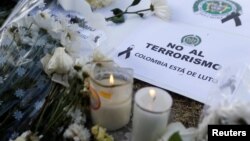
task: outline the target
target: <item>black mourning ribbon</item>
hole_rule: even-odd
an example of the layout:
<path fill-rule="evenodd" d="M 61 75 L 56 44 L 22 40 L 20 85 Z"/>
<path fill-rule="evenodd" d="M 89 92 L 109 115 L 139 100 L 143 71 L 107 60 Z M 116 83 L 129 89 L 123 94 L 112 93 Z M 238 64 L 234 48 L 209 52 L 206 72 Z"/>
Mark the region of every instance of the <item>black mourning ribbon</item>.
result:
<path fill-rule="evenodd" d="M 238 13 L 232 12 L 232 13 L 221 20 L 222 23 L 226 22 L 232 19 L 234 19 L 236 26 L 240 26 L 241 25 L 241 21 L 239 17 L 241 15 Z"/>
<path fill-rule="evenodd" d="M 126 50 L 119 53 L 118 52 L 118 57 L 124 54 L 126 54 L 125 60 L 126 59 L 130 57 L 130 54 L 133 49 L 133 47 L 134 45 L 131 46 L 126 49 Z"/>

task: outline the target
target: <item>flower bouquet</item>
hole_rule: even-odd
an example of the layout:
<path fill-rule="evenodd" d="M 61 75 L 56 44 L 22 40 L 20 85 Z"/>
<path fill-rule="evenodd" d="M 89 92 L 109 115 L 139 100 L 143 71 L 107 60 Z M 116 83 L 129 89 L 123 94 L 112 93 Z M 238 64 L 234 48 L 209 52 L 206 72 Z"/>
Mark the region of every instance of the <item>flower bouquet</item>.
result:
<path fill-rule="evenodd" d="M 34 141 L 43 140 L 63 140 L 86 141 L 90 140 L 103 141 L 110 141 L 114 140 L 112 136 L 108 135 L 105 129 L 97 125 L 93 126 L 89 116 L 90 96 L 87 79 L 92 64 L 96 64 L 100 66 L 101 62 L 109 62 L 109 59 L 101 53 L 99 49 L 104 50 L 108 50 L 108 48 L 101 48 L 106 39 L 105 33 L 98 29 L 102 28 L 102 21 L 106 21 L 98 16 L 93 14 L 89 6 L 85 0 L 82 5 L 76 5 L 76 10 L 80 13 L 65 11 L 66 10 L 72 10 L 64 0 L 52 1 L 54 0 L 20 0 L 8 18 L 4 23 L 0 30 L 0 129 L 0 136 L 1 140 L 10 140 L 23 141 L 30 140 Z M 132 4 L 124 11 L 119 9 L 113 10 L 114 16 L 105 20 L 117 23 L 126 14 L 136 14 L 143 18 L 144 11 L 150 11 L 164 19 L 168 19 L 168 15 L 165 4 L 162 0 L 153 0 L 149 9 L 132 12 L 127 10 L 131 7 L 139 4 L 140 0 L 134 0 Z M 163 7 L 159 6 L 164 3 Z"/>
<path fill-rule="evenodd" d="M 91 26 L 91 23 L 84 18 L 73 12 L 66 12 L 53 1 L 47 1 L 47 4 L 40 0 L 36 1 L 20 1 L 1 29 L 0 56 L 0 120 L 0 136 L 1 140 L 59 140 L 68 139 L 85 141 L 90 140 L 90 131 L 85 128 L 91 128 L 90 122 L 85 122 L 88 120 L 89 96 L 84 79 L 87 77 L 86 68 L 90 61 L 96 61 L 102 57 L 100 53 L 95 51 L 95 47 L 104 38 L 100 35 L 100 31 Z M 93 129 L 96 135 L 99 135 L 97 130 Z M 91 56 L 93 51 L 95 59 Z"/>

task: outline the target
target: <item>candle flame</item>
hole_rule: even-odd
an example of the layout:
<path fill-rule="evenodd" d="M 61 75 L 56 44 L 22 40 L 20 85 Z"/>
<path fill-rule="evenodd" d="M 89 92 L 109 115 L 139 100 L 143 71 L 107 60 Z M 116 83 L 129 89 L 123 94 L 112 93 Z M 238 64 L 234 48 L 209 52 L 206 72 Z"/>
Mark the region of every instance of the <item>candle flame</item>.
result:
<path fill-rule="evenodd" d="M 156 99 L 156 91 L 154 89 L 150 89 L 149 91 L 149 95 L 152 97 L 153 101 Z"/>
<path fill-rule="evenodd" d="M 114 78 L 113 74 L 110 74 L 110 76 L 109 80 L 110 84 L 112 84 L 113 86 L 114 82 Z"/>

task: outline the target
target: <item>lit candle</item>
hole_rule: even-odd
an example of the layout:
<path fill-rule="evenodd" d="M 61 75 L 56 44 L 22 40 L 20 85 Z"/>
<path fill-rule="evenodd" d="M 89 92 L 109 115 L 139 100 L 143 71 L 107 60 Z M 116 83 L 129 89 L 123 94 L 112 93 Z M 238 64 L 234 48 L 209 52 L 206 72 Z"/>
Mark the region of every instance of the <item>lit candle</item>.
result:
<path fill-rule="evenodd" d="M 132 141 L 155 141 L 162 136 L 162 135 L 166 129 L 170 113 L 170 109 L 172 105 L 172 99 L 170 95 L 165 91 L 161 89 L 152 87 L 145 87 L 147 88 L 140 89 L 135 95 L 135 100 L 133 114 L 133 121 L 132 137 Z"/>
<path fill-rule="evenodd" d="M 91 100 L 91 106 L 92 104 L 91 113 L 92 119 L 94 123 L 106 128 L 109 130 L 115 130 L 120 128 L 124 126 L 129 122 L 131 113 L 132 100 L 132 96 L 133 78 L 130 70 L 126 69 L 120 68 L 116 70 L 110 70 L 100 71 L 92 77 L 90 82 Z"/>

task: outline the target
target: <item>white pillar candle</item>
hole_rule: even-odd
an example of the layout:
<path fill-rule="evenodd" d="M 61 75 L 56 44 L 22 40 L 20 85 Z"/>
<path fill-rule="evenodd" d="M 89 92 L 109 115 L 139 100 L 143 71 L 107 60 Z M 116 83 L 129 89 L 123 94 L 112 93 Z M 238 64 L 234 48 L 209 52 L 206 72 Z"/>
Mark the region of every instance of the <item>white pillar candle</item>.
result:
<path fill-rule="evenodd" d="M 96 78 L 92 78 L 90 82 L 91 100 L 91 106 L 92 104 L 91 112 L 92 120 L 94 124 L 97 124 L 105 128 L 107 128 L 107 130 L 115 130 L 120 128 L 124 126 L 129 122 L 131 113 L 132 97 L 133 78 L 131 74 L 123 70 L 119 69 L 117 69 L 121 71 L 112 72 L 114 71 L 105 71 L 103 72 L 101 71 L 96 74 Z"/>
<path fill-rule="evenodd" d="M 135 98 L 133 114 L 132 127 L 132 141 L 155 141 L 162 136 L 162 135 L 166 129 L 170 112 L 170 111 L 172 104 L 172 99 L 170 95 L 165 91 L 161 89 L 153 87 L 148 87 L 140 89 L 135 95 Z"/>

